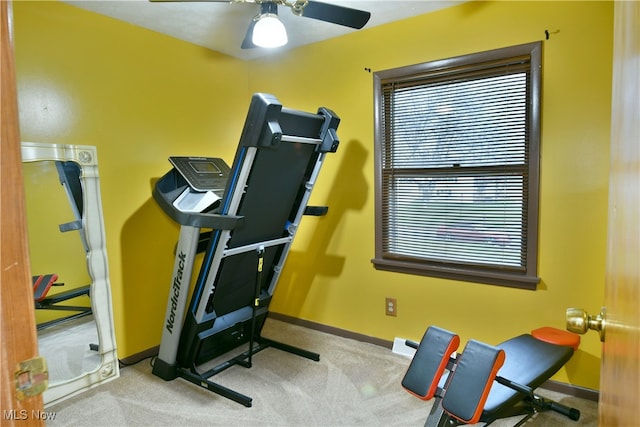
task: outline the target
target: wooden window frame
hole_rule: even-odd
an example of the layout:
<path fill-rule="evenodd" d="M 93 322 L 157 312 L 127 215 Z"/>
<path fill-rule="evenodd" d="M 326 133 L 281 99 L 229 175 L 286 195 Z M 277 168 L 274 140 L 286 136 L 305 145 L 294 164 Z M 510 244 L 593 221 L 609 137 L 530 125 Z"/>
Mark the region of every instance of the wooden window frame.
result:
<path fill-rule="evenodd" d="M 376 269 L 487 284 L 535 290 L 540 280 L 537 273 L 540 149 L 541 107 L 542 41 L 494 50 L 376 72 L 374 74 L 375 163 L 375 258 L 371 259 Z M 489 268 L 476 263 L 453 262 L 395 254 L 385 249 L 384 240 L 387 236 L 383 235 L 386 217 L 383 208 L 387 202 L 383 189 L 383 168 L 385 144 L 384 123 L 384 102 L 383 85 L 399 81 L 410 85 L 412 80 L 419 80 L 436 75 L 440 79 L 452 70 L 463 68 L 478 67 L 519 57 L 525 57 L 529 64 L 527 75 L 527 139 L 526 143 L 527 157 L 528 179 L 523 189 L 524 215 L 521 234 L 522 262 L 518 271 L 503 269 L 494 265 Z M 406 230 L 410 236 L 412 230 Z"/>

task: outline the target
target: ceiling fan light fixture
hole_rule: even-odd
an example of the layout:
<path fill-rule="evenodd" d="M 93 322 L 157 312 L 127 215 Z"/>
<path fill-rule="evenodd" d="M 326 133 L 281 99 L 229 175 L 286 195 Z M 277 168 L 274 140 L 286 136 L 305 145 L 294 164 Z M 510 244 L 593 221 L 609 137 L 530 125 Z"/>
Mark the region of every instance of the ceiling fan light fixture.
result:
<path fill-rule="evenodd" d="M 273 13 L 263 13 L 258 18 L 253 29 L 252 41 L 254 45 L 266 48 L 273 48 L 280 47 L 286 44 L 288 41 L 286 30 L 283 23 L 279 19 L 277 14 Z"/>

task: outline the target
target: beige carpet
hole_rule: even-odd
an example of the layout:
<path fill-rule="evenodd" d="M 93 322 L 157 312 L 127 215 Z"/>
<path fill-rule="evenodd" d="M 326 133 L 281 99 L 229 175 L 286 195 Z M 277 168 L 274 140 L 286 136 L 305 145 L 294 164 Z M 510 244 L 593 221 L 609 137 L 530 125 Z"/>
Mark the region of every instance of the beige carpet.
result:
<path fill-rule="evenodd" d="M 47 422 L 49 426 L 320 426 L 423 426 L 432 404 L 412 397 L 399 385 L 410 360 L 406 357 L 394 354 L 388 349 L 269 319 L 263 330 L 263 336 L 320 353 L 320 363 L 271 348 L 254 355 L 252 369 L 235 366 L 214 377 L 213 381 L 252 397 L 254 406 L 247 408 L 180 379 L 167 382 L 152 375 L 149 359 L 122 369 L 120 378 L 48 408 L 55 413 L 55 420 Z M 581 410 L 582 418 L 577 423 L 551 411 L 539 414 L 526 426 L 597 426 L 597 403 L 542 390 L 541 394 Z M 514 420 L 501 421 L 492 425 L 499 427 L 514 424 Z"/>
<path fill-rule="evenodd" d="M 100 355 L 95 351 L 91 350 L 90 344 L 98 344 L 98 333 L 93 315 L 67 321 L 42 330 L 38 331 L 38 342 L 39 352 L 47 361 L 50 384 L 60 382 L 74 378 L 82 374 L 96 369 L 100 362 Z"/>

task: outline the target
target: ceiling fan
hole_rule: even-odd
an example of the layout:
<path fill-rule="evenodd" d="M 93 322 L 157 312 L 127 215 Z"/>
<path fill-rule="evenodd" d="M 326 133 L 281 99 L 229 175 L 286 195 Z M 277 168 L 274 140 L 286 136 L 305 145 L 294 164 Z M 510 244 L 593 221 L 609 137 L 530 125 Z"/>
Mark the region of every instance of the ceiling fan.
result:
<path fill-rule="evenodd" d="M 278 5 L 289 7 L 294 15 L 314 19 L 357 29 L 364 27 L 370 18 L 370 12 L 311 0 L 148 0 L 152 2 L 213 2 L 236 3 L 251 3 L 260 5 L 260 11 L 251 21 L 241 47 L 243 49 L 262 47 L 272 48 L 281 46 L 287 43 L 287 36 L 285 27 L 278 18 Z"/>

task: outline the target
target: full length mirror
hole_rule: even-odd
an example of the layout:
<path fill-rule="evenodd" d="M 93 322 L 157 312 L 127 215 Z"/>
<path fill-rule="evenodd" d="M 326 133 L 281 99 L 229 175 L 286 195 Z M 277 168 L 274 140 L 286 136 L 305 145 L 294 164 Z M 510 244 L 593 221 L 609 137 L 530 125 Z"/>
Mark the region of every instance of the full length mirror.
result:
<path fill-rule="evenodd" d="M 97 153 L 95 147 L 22 142 L 22 155 L 30 257 L 38 338 L 39 352 L 47 361 L 49 373 L 49 386 L 44 395 L 44 404 L 49 405 L 106 381 L 117 378 L 119 373 L 114 334 L 110 287 L 98 174 Z"/>

